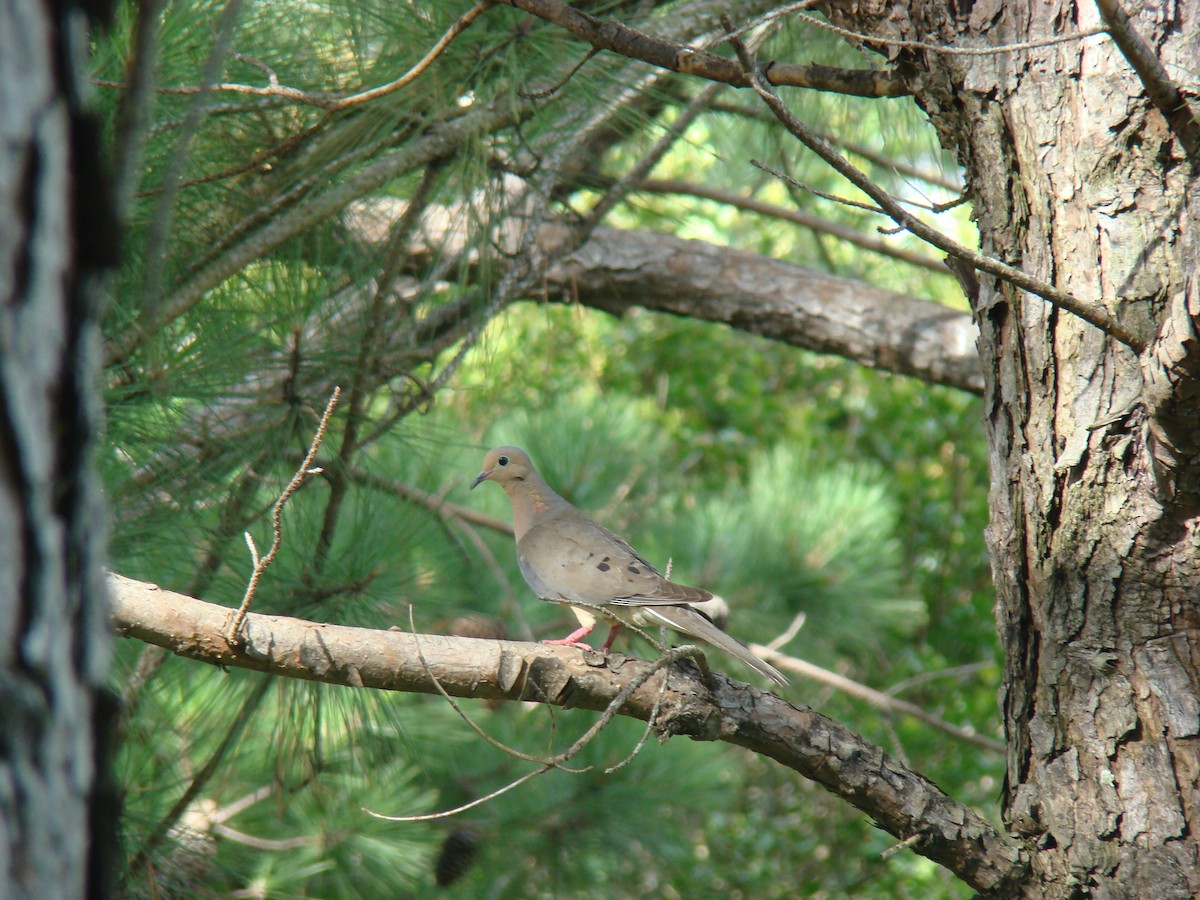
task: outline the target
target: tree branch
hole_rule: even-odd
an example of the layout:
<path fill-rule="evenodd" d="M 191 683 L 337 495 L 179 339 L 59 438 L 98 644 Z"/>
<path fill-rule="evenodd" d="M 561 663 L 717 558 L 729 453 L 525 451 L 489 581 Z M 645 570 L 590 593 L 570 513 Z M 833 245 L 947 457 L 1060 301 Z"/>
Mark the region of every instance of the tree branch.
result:
<path fill-rule="evenodd" d="M 977 330 L 968 313 L 743 251 L 660 234 L 601 228 L 577 251 L 564 256 L 547 271 L 547 297 L 577 302 L 618 315 L 633 306 L 731 325 L 742 330 L 818 352 L 836 354 L 868 366 L 980 394 L 984 385 L 975 346 Z"/>
<path fill-rule="evenodd" d="M 648 35 L 614 21 L 602 21 L 559 0 L 504 0 L 507 4 L 560 27 L 596 48 L 612 51 L 678 73 L 693 75 L 740 88 L 751 87 L 751 81 L 736 61 L 699 49 Z M 871 98 L 908 96 L 911 92 L 905 82 L 897 73 L 868 69 L 860 70 L 777 62 L 771 64 L 768 78 L 772 84 L 805 88 Z"/>
<path fill-rule="evenodd" d="M 241 646 L 229 643 L 224 629 L 229 609 L 113 574 L 108 579 L 117 633 L 164 647 L 181 656 L 214 664 L 351 687 L 423 693 L 435 693 L 434 676 L 450 696 L 539 702 L 601 711 L 651 664 L 617 655 L 609 658 L 543 645 L 379 631 L 255 614 L 247 615 Z M 658 674 L 635 691 L 621 713 L 648 722 L 657 706 L 656 731 L 662 739 L 678 734 L 701 740 L 724 740 L 772 759 L 817 782 L 855 806 L 900 840 L 915 839 L 913 850 L 942 865 L 979 891 L 998 892 L 1020 880 L 1027 865 L 1022 849 L 970 809 L 947 796 L 933 784 L 839 724 L 807 708 L 715 674 L 707 684 L 691 669 L 671 668 L 665 691 Z"/>

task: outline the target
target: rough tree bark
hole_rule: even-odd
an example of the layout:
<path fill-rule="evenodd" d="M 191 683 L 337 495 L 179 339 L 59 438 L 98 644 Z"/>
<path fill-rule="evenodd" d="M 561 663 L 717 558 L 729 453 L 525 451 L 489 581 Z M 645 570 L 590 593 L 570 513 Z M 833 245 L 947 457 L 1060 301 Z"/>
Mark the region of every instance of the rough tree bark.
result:
<path fill-rule="evenodd" d="M 99 155 L 95 127 L 79 111 L 77 11 L 68 4 L 17 2 L 0 7 L 0 471 L 0 850 L 0 897 L 109 896 L 107 873 L 116 860 L 115 846 L 98 833 L 114 834 L 115 811 L 106 807 L 103 725 L 107 706 L 98 690 L 106 669 L 109 643 L 101 566 L 104 529 L 98 486 L 88 462 L 97 424 L 98 332 L 89 273 L 111 261 L 114 229 L 104 214 L 103 187 L 92 174 Z"/>
<path fill-rule="evenodd" d="M 984 276 L 972 301 L 979 325 L 991 470 L 989 542 L 1006 663 L 1002 701 L 1009 746 L 1003 805 L 1006 821 L 1027 843 L 1033 864 L 1028 893 L 1039 896 L 1190 897 L 1200 895 L 1200 549 L 1197 527 L 1200 432 L 1197 427 L 1200 217 L 1195 166 L 1186 161 L 1188 110 L 1172 110 L 1176 131 L 1153 101 L 1154 86 L 1142 82 L 1109 35 L 1074 42 L 974 57 L 905 47 L 897 57 L 922 105 L 966 170 L 984 250 L 1107 310 L 1151 342 L 1142 355 L 1032 296 Z M 960 48 L 995 47 L 1104 25 L 1093 3 L 1039 2 L 908 3 L 829 5 L 834 22 L 873 35 Z M 1200 2 L 1148 2 L 1132 22 L 1171 74 L 1193 73 L 1200 54 Z"/>

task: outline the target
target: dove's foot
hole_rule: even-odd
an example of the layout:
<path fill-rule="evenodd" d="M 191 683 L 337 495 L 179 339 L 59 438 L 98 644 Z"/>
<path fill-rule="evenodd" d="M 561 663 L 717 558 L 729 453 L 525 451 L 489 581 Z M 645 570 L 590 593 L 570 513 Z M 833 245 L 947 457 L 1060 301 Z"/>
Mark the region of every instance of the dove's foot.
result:
<path fill-rule="evenodd" d="M 595 650 L 591 645 L 584 642 L 573 640 L 569 636 L 562 639 L 545 639 L 540 642 L 545 645 L 564 646 L 577 648 L 587 651 Z"/>
<path fill-rule="evenodd" d="M 588 644 L 582 642 L 581 639 L 587 636 L 592 630 L 595 624 L 580 627 L 564 638 L 560 639 L 551 639 L 543 640 L 542 643 L 549 645 L 574 647 L 586 650 L 590 650 L 595 649 Z"/>

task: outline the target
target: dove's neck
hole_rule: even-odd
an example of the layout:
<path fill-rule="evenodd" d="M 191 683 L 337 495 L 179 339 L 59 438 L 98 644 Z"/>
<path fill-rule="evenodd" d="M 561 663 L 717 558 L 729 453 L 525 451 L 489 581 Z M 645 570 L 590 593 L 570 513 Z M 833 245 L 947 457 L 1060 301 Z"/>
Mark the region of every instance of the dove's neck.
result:
<path fill-rule="evenodd" d="M 512 506 L 515 537 L 518 542 L 530 530 L 537 521 L 548 514 L 568 506 L 567 501 L 560 496 L 534 472 L 524 479 L 510 482 L 504 485 Z"/>

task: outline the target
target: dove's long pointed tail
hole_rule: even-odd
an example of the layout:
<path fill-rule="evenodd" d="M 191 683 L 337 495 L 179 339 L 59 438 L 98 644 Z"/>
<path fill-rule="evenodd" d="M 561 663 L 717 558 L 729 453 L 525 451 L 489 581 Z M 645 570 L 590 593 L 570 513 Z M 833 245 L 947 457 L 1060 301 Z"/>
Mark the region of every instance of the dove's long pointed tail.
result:
<path fill-rule="evenodd" d="M 703 615 L 685 606 L 641 606 L 638 611 L 644 616 L 660 618 L 667 626 L 691 636 L 698 638 L 737 658 L 761 674 L 783 687 L 789 682 L 777 669 L 758 657 L 740 642 L 716 626 Z"/>

